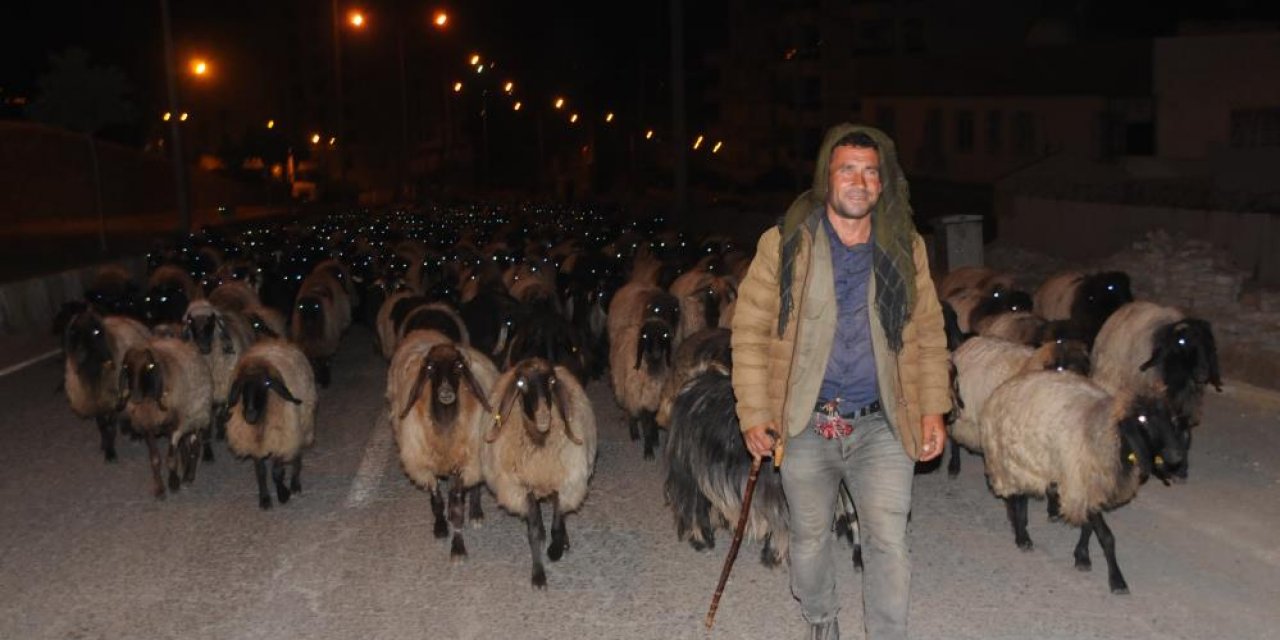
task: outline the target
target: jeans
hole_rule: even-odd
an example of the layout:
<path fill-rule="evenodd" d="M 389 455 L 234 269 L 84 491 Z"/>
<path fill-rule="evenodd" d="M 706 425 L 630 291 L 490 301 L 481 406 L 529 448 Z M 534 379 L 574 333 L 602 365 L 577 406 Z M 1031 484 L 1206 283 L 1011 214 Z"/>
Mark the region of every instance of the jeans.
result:
<path fill-rule="evenodd" d="M 914 466 L 881 412 L 854 420 L 854 431 L 847 437 L 828 440 L 817 434 L 812 426 L 788 440 L 785 459 L 781 469 L 782 481 L 790 512 L 790 566 L 792 593 L 800 602 L 806 621 L 819 624 L 837 616 L 836 566 L 831 560 L 831 541 L 840 481 L 846 482 L 857 510 L 865 567 L 863 578 L 864 623 L 868 639 L 906 638 L 910 577 L 910 563 L 905 532 L 910 508 Z"/>

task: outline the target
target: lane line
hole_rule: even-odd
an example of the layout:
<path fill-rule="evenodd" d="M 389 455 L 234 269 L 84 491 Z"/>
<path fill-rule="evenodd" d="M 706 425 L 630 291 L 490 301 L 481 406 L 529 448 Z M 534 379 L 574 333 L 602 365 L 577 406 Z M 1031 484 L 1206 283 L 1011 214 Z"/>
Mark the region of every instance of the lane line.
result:
<path fill-rule="evenodd" d="M 12 366 L 6 368 L 0 371 L 0 378 L 19 371 L 44 360 L 49 359 L 61 353 L 61 349 L 55 349 L 46 353 L 36 356 Z"/>
<path fill-rule="evenodd" d="M 346 508 L 354 508 L 362 506 L 373 496 L 384 473 L 394 447 L 394 440 L 387 413 L 382 411 L 375 423 L 363 456 L 345 503 Z"/>

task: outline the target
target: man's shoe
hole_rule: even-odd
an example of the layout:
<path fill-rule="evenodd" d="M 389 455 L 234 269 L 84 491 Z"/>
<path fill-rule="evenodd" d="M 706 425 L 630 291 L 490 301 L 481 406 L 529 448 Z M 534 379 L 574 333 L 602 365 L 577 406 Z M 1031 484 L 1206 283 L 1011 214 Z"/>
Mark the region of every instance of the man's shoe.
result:
<path fill-rule="evenodd" d="M 806 636 L 807 640 L 839 640 L 838 620 L 834 618 L 825 622 L 810 625 L 809 634 Z"/>

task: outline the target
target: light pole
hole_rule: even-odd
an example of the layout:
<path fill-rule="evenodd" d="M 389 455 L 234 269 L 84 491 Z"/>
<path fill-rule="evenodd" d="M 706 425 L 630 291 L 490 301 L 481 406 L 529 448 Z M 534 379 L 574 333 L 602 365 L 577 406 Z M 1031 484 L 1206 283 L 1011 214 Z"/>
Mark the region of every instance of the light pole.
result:
<path fill-rule="evenodd" d="M 172 116 L 169 120 L 171 151 L 175 184 L 175 195 L 179 216 L 179 232 L 184 235 L 189 233 L 191 228 L 191 216 L 186 168 L 182 150 L 179 119 Z M 177 76 L 172 31 L 171 13 L 168 0 L 160 0 L 165 57 L 166 79 L 169 108 L 169 113 L 178 114 Z"/>

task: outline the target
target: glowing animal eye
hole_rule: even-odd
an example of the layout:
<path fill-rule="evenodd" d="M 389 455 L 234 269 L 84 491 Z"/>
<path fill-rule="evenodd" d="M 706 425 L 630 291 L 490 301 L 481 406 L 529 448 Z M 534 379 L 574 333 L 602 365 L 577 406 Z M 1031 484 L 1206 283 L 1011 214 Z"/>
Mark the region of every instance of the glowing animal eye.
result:
<path fill-rule="evenodd" d="M 1186 342 L 1186 339 L 1184 338 L 1179 338 L 1178 340 L 1178 344 L 1181 345 L 1185 346 Z"/>
<path fill-rule="evenodd" d="M 519 379 L 516 383 L 517 387 L 522 390 L 526 388 L 526 383 L 524 379 Z"/>
<path fill-rule="evenodd" d="M 102 332 L 100 331 L 101 330 L 95 329 L 92 331 L 92 335 L 98 335 Z"/>
<path fill-rule="evenodd" d="M 163 296 L 160 298 L 160 302 L 167 302 L 167 296 Z"/>
<path fill-rule="evenodd" d="M 1131 452 L 1127 457 L 1127 461 L 1131 464 L 1137 464 L 1137 457 L 1135 453 Z"/>
<path fill-rule="evenodd" d="M 1147 423 L 1148 419 L 1145 415 L 1139 415 L 1137 418 L 1138 422 L 1143 424 Z"/>
<path fill-rule="evenodd" d="M 146 370 L 151 370 L 155 369 L 156 365 L 155 363 L 149 363 L 145 366 Z"/>

